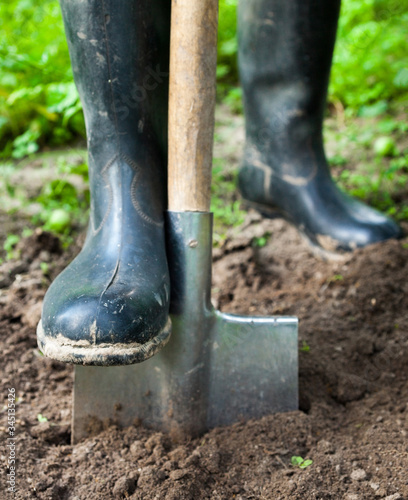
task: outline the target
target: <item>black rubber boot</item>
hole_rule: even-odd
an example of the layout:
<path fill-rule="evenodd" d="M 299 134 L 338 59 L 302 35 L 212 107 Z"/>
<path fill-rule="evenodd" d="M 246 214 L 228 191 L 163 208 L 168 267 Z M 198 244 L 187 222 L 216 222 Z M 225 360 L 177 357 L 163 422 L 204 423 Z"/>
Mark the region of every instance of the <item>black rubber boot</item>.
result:
<path fill-rule="evenodd" d="M 169 40 L 169 0 L 61 0 L 62 10 L 75 79 L 84 108 L 88 142 L 91 196 L 91 215 L 86 242 L 80 254 L 56 279 L 46 294 L 38 334 L 39 347 L 45 355 L 66 362 L 90 365 L 116 365 L 140 362 L 154 355 L 168 340 L 171 329 L 169 315 L 169 277 L 165 248 L 163 213 L 166 208 L 166 148 Z"/>
<path fill-rule="evenodd" d="M 239 176 L 239 187 L 248 204 L 264 214 L 272 216 L 278 213 L 292 223 L 300 230 L 319 253 L 347 251 L 379 241 L 402 236 L 402 231 L 393 221 L 340 191 L 332 180 L 323 147 L 322 127 L 340 4 L 340 0 L 242 0 L 239 9 L 239 61 L 246 119 L 246 145 L 243 163 Z"/>

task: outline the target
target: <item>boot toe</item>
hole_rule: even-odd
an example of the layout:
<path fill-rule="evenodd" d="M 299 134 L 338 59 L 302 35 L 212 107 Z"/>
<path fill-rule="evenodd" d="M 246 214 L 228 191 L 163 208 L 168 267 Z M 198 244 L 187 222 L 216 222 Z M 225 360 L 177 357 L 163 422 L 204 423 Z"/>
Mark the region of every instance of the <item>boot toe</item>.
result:
<path fill-rule="evenodd" d="M 144 361 L 160 350 L 168 341 L 171 330 L 171 323 L 168 317 L 168 286 L 165 280 L 155 285 L 150 282 L 148 286 L 131 287 L 123 283 L 112 287 L 112 290 L 99 290 L 94 286 L 83 287 L 79 290 L 72 286 L 67 290 L 65 275 L 61 275 L 60 284 L 58 278 L 50 288 L 44 300 L 42 319 L 37 331 L 39 346 L 44 354 L 60 361 L 88 365 L 122 365 Z M 83 288 L 89 289 L 86 294 Z"/>
<path fill-rule="evenodd" d="M 384 241 L 390 239 L 400 239 L 405 235 L 401 227 L 397 225 L 394 221 L 386 217 L 385 216 L 382 223 L 377 225 L 368 239 L 367 244 L 369 244 Z"/>
<path fill-rule="evenodd" d="M 344 220 L 347 233 L 347 237 L 343 239 L 341 247 L 347 251 L 363 247 L 390 239 L 401 239 L 404 235 L 402 228 L 394 221 L 385 215 L 359 201 L 344 195 L 343 204 L 339 205 L 339 208 L 344 208 Z M 336 230 L 335 224 L 333 229 Z"/>
<path fill-rule="evenodd" d="M 322 251 L 335 252 L 349 252 L 359 248 L 391 239 L 400 239 L 403 235 L 402 230 L 395 222 L 373 209 L 369 209 L 373 212 L 371 220 L 362 220 L 352 215 L 346 216 L 340 221 L 330 217 L 322 218 L 318 221 L 312 220 L 309 227 L 307 225 L 303 232 L 312 245 L 320 247 Z"/>

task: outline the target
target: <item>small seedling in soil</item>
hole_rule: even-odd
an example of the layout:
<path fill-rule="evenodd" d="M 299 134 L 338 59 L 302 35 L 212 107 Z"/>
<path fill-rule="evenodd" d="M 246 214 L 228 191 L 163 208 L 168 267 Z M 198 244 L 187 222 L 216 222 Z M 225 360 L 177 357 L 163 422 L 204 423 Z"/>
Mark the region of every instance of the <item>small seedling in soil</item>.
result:
<path fill-rule="evenodd" d="M 13 234 L 8 234 L 6 239 L 3 245 L 4 250 L 7 252 L 6 258 L 7 260 L 11 260 L 15 258 L 16 256 L 15 247 L 20 240 L 20 236 Z"/>
<path fill-rule="evenodd" d="M 41 423 L 48 422 L 48 420 L 46 416 L 45 418 L 42 414 L 38 414 L 37 416 L 37 420 Z"/>
<path fill-rule="evenodd" d="M 49 273 L 49 264 L 45 262 L 41 262 L 40 265 L 40 267 L 42 271 L 44 276 L 47 276 Z"/>
<path fill-rule="evenodd" d="M 343 276 L 341 274 L 337 274 L 333 276 L 328 279 L 328 282 L 334 282 L 343 280 Z"/>
<path fill-rule="evenodd" d="M 301 469 L 304 469 L 313 464 L 313 461 L 310 459 L 304 459 L 300 456 L 292 456 L 291 460 L 291 464 L 295 467 L 297 467 Z"/>
<path fill-rule="evenodd" d="M 302 346 L 300 347 L 300 351 L 303 352 L 308 352 L 310 351 L 310 347 L 307 343 L 307 342 L 303 340 L 302 342 Z"/>
<path fill-rule="evenodd" d="M 266 246 L 267 243 L 271 235 L 271 233 L 267 232 L 260 237 L 254 237 L 252 241 L 253 246 L 261 248 Z"/>

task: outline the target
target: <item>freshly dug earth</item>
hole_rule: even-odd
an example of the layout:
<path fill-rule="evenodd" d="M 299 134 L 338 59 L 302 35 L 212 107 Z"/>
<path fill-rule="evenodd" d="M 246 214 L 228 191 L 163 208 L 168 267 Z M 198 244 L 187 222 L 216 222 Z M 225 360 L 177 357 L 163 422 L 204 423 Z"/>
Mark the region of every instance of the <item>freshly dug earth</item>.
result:
<path fill-rule="evenodd" d="M 97 435 L 73 446 L 69 443 L 73 368 L 42 357 L 36 346 L 35 328 L 40 315 L 41 301 L 49 283 L 74 255 L 80 245 L 63 254 L 55 237 L 39 231 L 19 243 L 20 259 L 0 266 L 0 381 L 3 404 L 7 403 L 8 388 L 15 388 L 17 395 L 17 434 L 16 499 L 36 498 L 57 500 L 126 498 L 139 499 L 234 499 L 408 499 L 408 258 L 407 241 L 391 241 L 361 250 L 333 262 L 323 261 L 313 256 L 295 230 L 281 220 L 263 221 L 255 214 L 250 214 L 245 224 L 214 252 L 214 303 L 224 311 L 266 315 L 297 315 L 300 320 L 300 410 L 211 430 L 199 439 L 174 442 L 171 437 L 139 426 L 121 429 L 111 423 Z M 0 480 L 0 499 L 12 497 L 7 494 L 7 413 L 2 409 L 0 416 L 0 457 L 2 465 Z M 310 459 L 314 462 L 304 469 L 290 465 L 292 455 Z M 271 234 L 265 247 L 256 246 L 257 238 Z"/>

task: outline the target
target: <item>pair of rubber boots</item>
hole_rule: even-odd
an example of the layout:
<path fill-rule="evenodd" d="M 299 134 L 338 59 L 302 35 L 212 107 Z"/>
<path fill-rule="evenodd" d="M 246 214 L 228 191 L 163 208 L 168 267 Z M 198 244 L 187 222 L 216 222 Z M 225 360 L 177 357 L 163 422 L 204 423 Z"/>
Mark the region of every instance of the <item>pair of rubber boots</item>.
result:
<path fill-rule="evenodd" d="M 92 365 L 114 365 L 140 362 L 155 354 L 168 341 L 171 331 L 169 315 L 170 284 L 166 255 L 163 214 L 166 209 L 166 153 L 170 6 L 168 0 L 62 0 L 61 4 L 75 80 L 82 100 L 87 130 L 91 197 L 91 215 L 86 241 L 80 254 L 56 279 L 46 294 L 38 333 L 39 347 L 47 356 L 67 362 Z M 243 199 L 266 215 L 277 211 L 296 226 L 317 250 L 333 252 L 347 251 L 386 239 L 400 237 L 401 229 L 391 220 L 340 192 L 331 179 L 323 148 L 322 123 L 339 10 L 339 0 L 244 0 L 239 8 L 239 60 L 246 119 L 246 145 L 239 181 Z"/>

